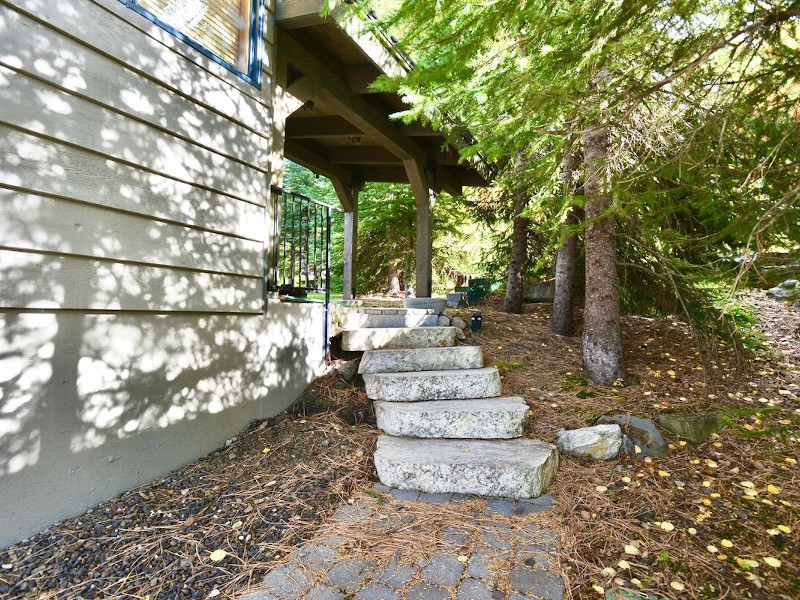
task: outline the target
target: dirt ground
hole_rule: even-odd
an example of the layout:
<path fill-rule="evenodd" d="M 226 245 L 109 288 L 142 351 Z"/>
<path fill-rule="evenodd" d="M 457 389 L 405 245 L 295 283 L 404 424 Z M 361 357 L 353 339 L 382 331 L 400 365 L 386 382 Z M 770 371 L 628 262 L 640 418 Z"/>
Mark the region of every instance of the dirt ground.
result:
<path fill-rule="evenodd" d="M 765 345 L 740 373 L 725 354 L 718 365 L 703 364 L 690 332 L 678 321 L 623 317 L 623 335 L 628 382 L 624 388 L 603 388 L 589 383 L 582 373 L 579 336 L 565 338 L 549 333 L 549 304 L 527 305 L 522 316 L 501 313 L 499 300 L 488 300 L 476 308 L 483 313 L 483 331 L 469 336 L 465 343 L 482 345 L 487 363 L 502 371 L 504 394 L 524 396 L 534 411 L 525 435 L 553 442 L 558 429 L 586 426 L 609 410 L 655 419 L 665 411 L 724 414 L 727 426 L 716 437 L 697 447 L 665 434 L 669 455 L 662 459 L 625 458 L 599 463 L 583 463 L 565 456 L 550 492 L 557 495 L 560 511 L 548 523 L 561 533 L 565 555 L 561 561 L 571 598 L 601 599 L 612 588 L 625 587 L 671 599 L 754 598 L 784 600 L 800 598 L 800 469 L 797 464 L 800 405 L 800 312 L 754 293 L 748 299 L 760 317 Z M 251 426 L 228 445 L 152 484 L 137 488 L 0 553 L 0 598 L 232 598 L 254 585 L 300 543 L 311 538 L 341 504 L 363 495 L 375 479 L 371 458 L 377 436 L 366 394 L 331 374 L 316 381 L 289 413 Z M 468 322 L 471 310 L 460 311 Z"/>

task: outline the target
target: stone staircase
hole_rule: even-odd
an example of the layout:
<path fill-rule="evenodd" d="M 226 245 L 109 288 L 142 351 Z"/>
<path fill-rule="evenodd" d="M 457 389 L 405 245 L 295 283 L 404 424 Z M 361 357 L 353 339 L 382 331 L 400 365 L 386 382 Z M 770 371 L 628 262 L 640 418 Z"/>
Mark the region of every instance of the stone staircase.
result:
<path fill-rule="evenodd" d="M 344 319 L 349 324 L 359 324 L 342 330 L 342 348 L 351 351 L 365 351 L 358 369 L 365 382 L 368 397 L 374 401 L 378 428 L 386 433 L 379 438 L 374 458 L 380 481 L 386 486 L 429 493 L 455 493 L 514 498 L 535 498 L 544 493 L 558 467 L 558 453 L 555 447 L 542 441 L 520 438 L 530 410 L 523 398 L 502 396 L 500 376 L 496 368 L 484 366 L 481 348 L 474 346 L 456 346 L 460 329 L 435 325 L 443 306 L 437 299 L 409 299 L 405 309 L 360 309 L 367 318 Z M 408 327 L 411 315 L 421 322 Z M 422 310 L 428 313 L 406 312 L 410 310 Z M 387 326 L 388 322 L 398 323 L 395 327 Z M 424 305 L 414 307 L 414 301 Z"/>

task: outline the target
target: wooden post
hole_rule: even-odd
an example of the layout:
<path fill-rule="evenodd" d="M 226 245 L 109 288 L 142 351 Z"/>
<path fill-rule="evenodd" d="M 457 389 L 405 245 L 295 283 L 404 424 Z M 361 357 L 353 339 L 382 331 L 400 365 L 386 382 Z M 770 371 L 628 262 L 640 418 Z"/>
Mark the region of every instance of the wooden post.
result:
<path fill-rule="evenodd" d="M 404 164 L 415 200 L 417 209 L 416 226 L 416 297 L 431 297 L 432 293 L 432 207 L 435 202 L 436 194 L 431 188 L 430 178 L 426 173 L 421 163 L 415 160 L 406 160 Z"/>
<path fill-rule="evenodd" d="M 332 177 L 331 180 L 344 211 L 343 285 L 343 300 L 355 299 L 357 286 L 356 279 L 357 251 L 358 223 L 358 196 L 361 189 L 361 184 L 346 183 L 337 177 Z"/>
<path fill-rule="evenodd" d="M 358 225 L 358 214 L 357 191 L 355 201 L 353 204 L 353 209 L 344 213 L 344 256 L 343 279 L 343 299 L 348 300 L 356 298 L 356 267 L 357 247 Z"/>

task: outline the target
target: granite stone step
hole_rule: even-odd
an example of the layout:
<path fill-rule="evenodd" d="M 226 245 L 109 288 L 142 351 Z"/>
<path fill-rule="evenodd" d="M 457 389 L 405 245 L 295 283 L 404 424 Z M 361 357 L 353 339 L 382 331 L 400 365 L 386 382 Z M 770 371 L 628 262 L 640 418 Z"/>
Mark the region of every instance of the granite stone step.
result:
<path fill-rule="evenodd" d="M 423 314 L 407 314 L 387 313 L 383 314 L 355 312 L 347 312 L 342 315 L 341 326 L 346 329 L 367 328 L 399 328 L 430 327 L 438 325 L 438 315 L 422 313 Z"/>
<path fill-rule="evenodd" d="M 363 351 L 387 348 L 425 348 L 447 346 L 456 346 L 458 329 L 454 327 L 418 327 L 416 328 L 374 328 L 346 329 L 342 331 L 342 349 L 346 351 Z"/>
<path fill-rule="evenodd" d="M 377 427 L 392 436 L 404 436 L 420 438 L 450 438 L 507 439 L 521 437 L 530 408 L 521 397 L 500 397 L 502 398 L 408 402 L 387 402 L 379 401 L 374 403 L 377 420 Z"/>
<path fill-rule="evenodd" d="M 498 370 L 493 367 L 475 369 L 363 374 L 367 395 L 370 399 L 394 402 L 408 402 L 429 400 L 474 399 L 496 397 L 501 395 L 501 384 Z"/>
<path fill-rule="evenodd" d="M 359 374 L 425 371 L 453 370 L 458 369 L 473 369 L 483 367 L 483 359 L 481 347 L 476 346 L 454 346 L 450 347 L 424 348 L 385 350 L 376 350 L 365 352 L 359 364 Z"/>
<path fill-rule="evenodd" d="M 446 298 L 428 298 L 424 297 L 416 298 L 404 298 L 404 307 L 409 308 L 421 308 L 433 310 L 438 314 L 444 310 L 446 302 Z"/>
<path fill-rule="evenodd" d="M 380 482 L 387 486 L 430 493 L 457 493 L 516 498 L 533 498 L 544 494 L 558 467 L 558 453 L 555 447 L 542 441 L 529 439 L 505 440 L 457 440 L 423 439 L 382 435 L 378 440 L 374 459 Z"/>

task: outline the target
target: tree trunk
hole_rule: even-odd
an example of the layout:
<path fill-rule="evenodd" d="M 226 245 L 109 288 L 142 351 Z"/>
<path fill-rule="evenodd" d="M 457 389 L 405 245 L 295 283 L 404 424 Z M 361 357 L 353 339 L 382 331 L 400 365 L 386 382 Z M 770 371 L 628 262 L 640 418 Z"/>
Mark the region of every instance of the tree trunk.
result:
<path fill-rule="evenodd" d="M 573 335 L 573 314 L 577 249 L 577 234 L 573 232 L 566 234 L 558 251 L 556 262 L 554 298 L 550 324 L 551 331 L 559 335 L 568 336 Z M 575 175 L 580 158 L 579 154 L 568 151 L 565 155 L 562 165 L 562 174 L 564 185 L 564 192 L 566 196 L 574 196 L 578 191 L 579 186 L 576 180 Z M 579 221 L 577 208 L 573 206 L 570 210 L 565 222 L 565 227 L 577 225 Z"/>
<path fill-rule="evenodd" d="M 400 296 L 400 294 L 399 264 L 395 262 L 391 262 L 388 267 L 387 286 L 388 295 Z"/>
<path fill-rule="evenodd" d="M 606 127 L 590 127 L 584 136 L 584 146 L 586 210 L 586 219 L 590 222 L 585 231 L 586 277 L 586 298 L 584 314 L 583 345 L 583 363 L 595 384 L 612 385 L 617 379 L 624 378 L 620 324 L 618 278 L 613 219 L 603 213 L 612 204 L 608 189 L 608 161 L 609 133 Z"/>
<path fill-rule="evenodd" d="M 503 308 L 504 312 L 520 314 L 522 310 L 523 298 L 523 282 L 524 274 L 527 263 L 527 248 L 529 220 L 521 215 L 528 203 L 527 195 L 520 194 L 515 197 L 515 215 L 513 223 L 512 246 L 507 285 Z"/>

